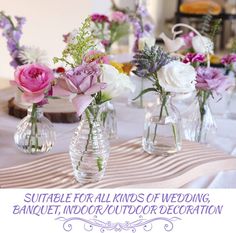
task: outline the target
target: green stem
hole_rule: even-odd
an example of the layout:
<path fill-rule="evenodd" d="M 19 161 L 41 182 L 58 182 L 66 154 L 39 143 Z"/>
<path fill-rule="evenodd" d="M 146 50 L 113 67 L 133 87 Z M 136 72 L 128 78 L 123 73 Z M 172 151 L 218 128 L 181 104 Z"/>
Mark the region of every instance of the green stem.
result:
<path fill-rule="evenodd" d="M 38 140 L 38 136 L 37 119 L 37 104 L 33 104 L 32 107 L 30 119 L 31 125 L 31 131 L 28 143 L 28 145 L 30 149 L 30 153 L 36 152 L 35 153 L 38 151 L 39 144 Z"/>
<path fill-rule="evenodd" d="M 209 95 L 210 94 L 205 91 L 201 91 L 199 94 L 198 98 L 199 98 L 200 115 L 200 127 L 198 136 L 197 141 L 200 142 L 202 137 L 202 132 L 204 120 L 205 114 L 206 113 L 205 106 L 207 100 L 209 96 Z"/>
<path fill-rule="evenodd" d="M 177 134 L 176 125 L 172 124 L 172 129 L 175 141 L 176 146 L 177 144 Z M 167 108 L 165 105 L 165 110 L 168 117 L 169 115 L 169 113 Z"/>
<path fill-rule="evenodd" d="M 159 122 L 161 120 L 163 113 L 163 109 L 166 103 L 166 95 L 163 95 L 163 99 L 162 97 L 159 98 L 162 98 L 161 102 L 162 102 L 161 104 L 161 108 L 159 118 Z M 154 131 L 153 144 L 155 142 L 157 131 L 158 123 L 157 124 L 156 122 Z"/>

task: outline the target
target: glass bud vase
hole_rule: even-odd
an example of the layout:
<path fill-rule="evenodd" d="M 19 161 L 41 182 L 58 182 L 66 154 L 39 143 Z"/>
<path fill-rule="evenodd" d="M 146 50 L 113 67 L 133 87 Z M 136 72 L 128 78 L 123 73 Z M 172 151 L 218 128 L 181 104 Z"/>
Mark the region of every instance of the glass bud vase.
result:
<path fill-rule="evenodd" d="M 114 106 L 111 101 L 106 101 L 108 102 L 104 103 L 101 111 L 101 118 L 102 124 L 104 128 L 105 129 L 109 139 L 115 139 L 117 136 L 117 126 L 116 111 Z"/>
<path fill-rule="evenodd" d="M 214 119 L 209 103 L 209 98 L 208 98 L 204 101 L 202 101 L 202 97 L 196 96 L 193 101 L 188 107 L 185 112 L 182 116 L 183 126 L 183 130 L 185 139 L 192 141 L 198 142 L 204 144 L 210 143 L 214 137 L 217 129 L 215 120 Z"/>
<path fill-rule="evenodd" d="M 56 134 L 53 125 L 43 114 L 43 109 L 35 104 L 28 108 L 28 112 L 26 117 L 21 120 L 17 127 L 17 129 L 14 135 L 14 140 L 16 145 L 18 149 L 25 153 L 34 154 L 44 153 L 50 151 L 54 144 L 56 139 Z"/>
<path fill-rule="evenodd" d="M 142 145 L 144 150 L 150 154 L 161 155 L 168 155 L 173 154 L 181 150 L 182 143 L 181 130 L 181 120 L 180 115 L 177 109 L 173 105 L 171 101 L 171 96 L 164 95 L 166 96 L 158 96 L 156 103 L 152 104 L 147 107 L 147 111 L 145 117 L 144 132 L 142 140 Z"/>
<path fill-rule="evenodd" d="M 101 116 L 101 107 L 96 105 L 91 105 L 86 109 L 70 143 L 70 149 L 69 149 L 74 175 L 77 181 L 83 184 L 89 183 L 96 182 L 102 179 L 104 175 L 109 155 L 109 141 L 106 133 L 102 125 Z"/>

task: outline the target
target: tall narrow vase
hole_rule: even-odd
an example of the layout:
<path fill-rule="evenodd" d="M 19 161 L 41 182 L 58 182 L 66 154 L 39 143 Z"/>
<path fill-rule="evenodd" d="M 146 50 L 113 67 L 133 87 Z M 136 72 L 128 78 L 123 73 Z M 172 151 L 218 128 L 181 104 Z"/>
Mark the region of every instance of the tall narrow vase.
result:
<path fill-rule="evenodd" d="M 143 149 L 150 154 L 163 155 L 168 155 L 173 154 L 181 150 L 182 143 L 181 132 L 181 122 L 180 115 L 177 109 L 172 105 L 171 100 L 171 96 L 165 96 L 158 96 L 157 102 L 151 106 L 148 107 L 147 112 L 145 117 L 144 134 L 142 140 Z"/>
<path fill-rule="evenodd" d="M 44 118 L 42 107 L 40 107 L 35 104 L 28 108 L 28 112 L 26 117 L 22 119 L 18 125 L 14 136 L 14 140 L 17 148 L 25 153 L 35 154 L 42 153 L 50 151 L 54 144 L 56 139 L 56 134 L 52 123 L 45 117 Z"/>
<path fill-rule="evenodd" d="M 77 128 L 71 141 L 70 146 L 70 154 L 74 175 L 77 181 L 83 184 L 95 182 L 101 180 L 105 173 L 107 162 L 109 155 L 109 143 L 107 135 L 102 125 L 101 118 L 101 112 L 100 106 L 93 105 L 88 107 L 82 117 L 82 119 Z"/>

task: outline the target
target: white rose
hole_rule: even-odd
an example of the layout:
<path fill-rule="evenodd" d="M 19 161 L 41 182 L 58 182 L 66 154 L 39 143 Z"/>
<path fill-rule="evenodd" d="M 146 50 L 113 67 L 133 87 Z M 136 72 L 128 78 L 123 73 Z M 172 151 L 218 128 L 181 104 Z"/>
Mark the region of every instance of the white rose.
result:
<path fill-rule="evenodd" d="M 103 91 L 107 94 L 112 98 L 120 96 L 125 96 L 129 94 L 130 93 L 135 91 L 135 87 L 133 83 L 131 81 L 129 76 L 123 73 L 119 73 L 119 72 L 116 68 L 112 66 L 107 64 L 103 64 L 102 66 L 103 76 L 103 80 L 106 84 L 107 82 L 107 88 Z"/>
<path fill-rule="evenodd" d="M 138 46 L 139 50 L 143 50 L 145 46 L 145 44 L 150 48 L 155 45 L 156 39 L 154 37 L 148 36 L 150 37 L 143 37 L 139 39 L 139 43 Z"/>
<path fill-rule="evenodd" d="M 179 61 L 172 61 L 166 65 L 161 68 L 158 72 L 158 77 L 159 83 L 163 89 L 167 92 L 182 93 L 186 93 L 191 92 L 195 90 L 195 86 L 196 72 L 193 66 L 183 63 Z"/>
<path fill-rule="evenodd" d="M 208 38 L 203 36 L 199 37 L 201 36 L 195 36 L 194 38 L 193 36 L 192 43 L 193 49 L 194 49 L 196 53 L 206 54 L 208 53 L 212 54 L 214 53 L 213 49 L 214 51 L 214 45 L 212 41 Z"/>

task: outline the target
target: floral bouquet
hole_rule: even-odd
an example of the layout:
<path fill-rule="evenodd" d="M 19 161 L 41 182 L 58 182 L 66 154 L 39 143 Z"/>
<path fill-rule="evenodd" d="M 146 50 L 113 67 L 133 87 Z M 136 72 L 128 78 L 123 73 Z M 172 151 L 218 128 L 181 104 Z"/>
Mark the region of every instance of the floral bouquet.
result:
<path fill-rule="evenodd" d="M 191 140 L 199 142 L 206 143 L 208 139 L 208 134 L 216 128 L 215 122 L 212 116 L 208 101 L 210 96 L 215 97 L 217 96 L 221 98 L 224 91 L 228 90 L 232 85 L 232 79 L 226 76 L 221 69 L 215 68 L 210 67 L 210 55 L 213 54 L 214 45 L 210 37 L 203 36 L 195 29 L 188 25 L 182 24 L 177 24 L 171 29 L 174 35 L 174 39 L 170 39 L 162 35 L 167 50 L 179 56 L 184 63 L 192 65 L 196 70 L 197 76 L 196 80 L 197 102 L 198 108 L 194 101 L 194 109 L 189 111 L 194 115 L 187 116 L 192 123 L 190 127 L 191 129 L 186 128 L 185 133 L 185 138 Z M 176 35 L 178 35 L 183 31 L 174 31 L 178 27 L 185 27 L 191 30 L 191 32 L 181 37 L 181 36 L 176 38 Z M 188 49 L 188 53 L 184 56 L 177 52 L 183 49 Z M 196 113 L 195 108 L 200 110 Z M 215 33 L 218 29 L 214 29 Z"/>
<path fill-rule="evenodd" d="M 41 107 L 48 102 L 48 98 L 52 98 L 52 86 L 54 78 L 54 75 L 52 70 L 46 66 L 41 64 L 25 64 L 27 65 L 17 66 L 15 73 L 15 80 L 10 82 L 17 87 L 23 93 L 22 96 L 23 101 L 27 102 L 33 105 L 28 109 L 28 115 L 22 120 L 18 126 L 14 137 L 17 147 L 24 152 L 34 154 L 32 153 L 46 152 L 50 150 L 53 145 L 55 141 L 55 133 L 52 124 L 44 117 L 42 112 Z"/>
<path fill-rule="evenodd" d="M 134 57 L 134 64 L 136 67 L 135 74 L 144 79 L 147 79 L 151 81 L 152 87 L 143 90 L 137 98 L 148 92 L 154 92 L 158 97 L 157 104 L 147 112 L 145 120 L 145 127 L 143 139 L 143 146 L 144 150 L 151 154 L 170 154 L 175 153 L 181 149 L 180 119 L 179 114 L 170 101 L 171 93 L 185 93 L 195 91 L 195 84 L 196 72 L 193 66 L 179 61 L 177 57 L 171 55 L 156 45 L 150 48 L 146 45 L 143 50 L 137 52 Z"/>
<path fill-rule="evenodd" d="M 91 15 L 91 19 L 92 23 L 91 25 L 92 29 L 92 33 L 94 34 L 96 39 L 103 45 L 106 51 L 106 52 L 110 52 L 111 46 L 112 46 L 114 42 L 118 41 L 123 37 L 128 35 L 129 33 L 129 28 L 128 19 L 127 15 L 120 11 L 116 11 L 114 12 L 113 12 L 110 18 L 108 16 L 100 14 L 95 14 Z"/>
<path fill-rule="evenodd" d="M 83 116 L 71 142 L 70 147 L 70 153 L 75 176 L 78 181 L 82 183 L 94 182 L 99 180 L 103 177 L 109 153 L 109 143 L 106 132 L 103 129 L 103 125 L 102 121 L 105 121 L 106 115 L 104 109 L 104 104 L 125 91 L 132 89 L 132 84 L 126 74 L 121 73 L 113 66 L 109 64 L 109 60 L 106 54 L 97 50 L 94 37 L 91 32 L 91 18 L 87 18 L 77 34 L 74 34 L 70 44 L 68 42 L 61 58 L 54 58 L 54 62 L 62 62 L 69 66 L 53 88 L 53 93 L 57 96 L 69 96 L 77 112 L 78 116 Z"/>
<path fill-rule="evenodd" d="M 145 42 L 148 46 L 151 46 L 155 44 L 154 29 L 154 25 L 153 25 L 151 17 L 146 7 L 146 1 L 138 0 L 140 1 L 135 1 L 135 6 L 133 10 L 126 8 L 122 8 L 118 7 L 114 0 L 111 0 L 112 4 L 112 7 L 113 11 L 118 11 L 123 12 L 127 17 L 130 24 L 131 22 L 132 28 L 132 33 L 134 34 L 135 40 L 133 45 L 132 43 L 132 51 L 135 52 L 144 49 Z"/>

